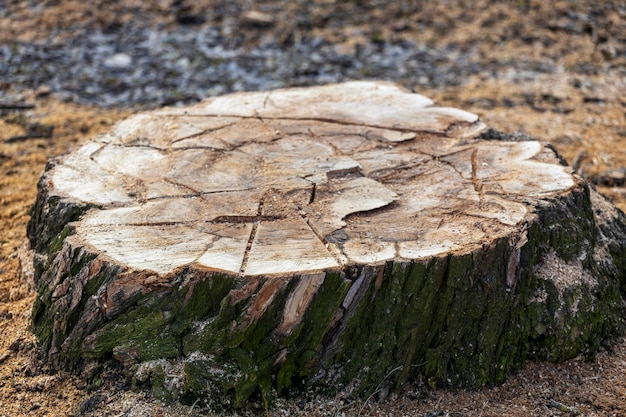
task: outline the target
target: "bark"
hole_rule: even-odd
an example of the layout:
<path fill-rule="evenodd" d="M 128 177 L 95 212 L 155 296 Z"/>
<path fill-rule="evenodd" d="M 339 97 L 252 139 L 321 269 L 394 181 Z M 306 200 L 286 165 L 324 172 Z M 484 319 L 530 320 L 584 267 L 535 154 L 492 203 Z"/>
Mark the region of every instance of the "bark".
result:
<path fill-rule="evenodd" d="M 626 286 L 626 225 L 625 216 L 562 164 L 554 149 L 534 140 L 520 141 L 490 130 L 474 115 L 460 110 L 433 106 L 431 100 L 386 83 L 354 82 L 331 86 L 237 94 L 214 98 L 186 109 L 166 109 L 132 116 L 101 137 L 50 163 L 40 182 L 28 233 L 35 251 L 38 295 L 33 312 L 33 327 L 51 366 L 94 374 L 103 366 L 118 364 L 139 383 L 149 383 L 156 397 L 191 401 L 201 397 L 208 407 L 243 407 L 253 400 L 311 388 L 329 395 L 341 390 L 353 395 L 383 395 L 422 380 L 432 386 L 478 387 L 499 382 L 529 359 L 558 361 L 593 352 L 622 334 L 622 292 Z"/>

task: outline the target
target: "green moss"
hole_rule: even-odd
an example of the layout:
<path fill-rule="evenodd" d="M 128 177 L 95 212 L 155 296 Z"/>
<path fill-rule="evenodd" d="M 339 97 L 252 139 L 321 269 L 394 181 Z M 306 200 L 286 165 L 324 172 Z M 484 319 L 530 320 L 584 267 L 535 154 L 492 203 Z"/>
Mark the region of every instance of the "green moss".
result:
<path fill-rule="evenodd" d="M 51 349 L 52 343 L 60 353 L 60 362 L 72 368 L 80 359 L 79 347 L 81 336 L 74 336 L 67 345 L 61 346 L 74 330 L 84 310 L 86 302 L 98 289 L 111 271 L 104 269 L 94 276 L 83 285 L 77 277 L 82 274 L 87 276 L 83 269 L 89 269 L 95 255 L 86 253 L 80 250 L 72 250 L 67 253 L 58 252 L 49 259 L 45 271 L 38 283 L 38 296 L 34 304 L 31 317 L 33 330 L 45 350 Z M 80 287 L 69 286 L 66 293 L 60 296 L 59 300 L 53 300 L 52 296 L 58 275 L 62 276 L 58 284 L 68 281 Z M 69 256 L 71 260 L 69 270 L 55 270 L 50 266 L 56 263 L 56 256 Z M 58 301 L 65 299 L 74 299 L 78 294 L 80 301 L 76 304 L 70 304 L 70 300 L 63 302 Z M 68 363 L 64 362 L 68 358 L 73 358 Z M 66 308 L 68 304 L 72 305 L 72 309 Z M 61 305 L 64 309 L 60 310 Z"/>
<path fill-rule="evenodd" d="M 56 196 L 45 196 L 39 195 L 35 204 L 31 209 L 31 216 L 27 228 L 27 233 L 33 248 L 39 253 L 54 253 L 50 249 L 51 241 L 61 234 L 70 222 L 78 220 L 83 213 L 94 205 L 81 205 L 74 203 L 69 203 Z M 41 182 L 45 179 L 43 177 L 38 186 L 40 194 L 43 187 Z"/>
<path fill-rule="evenodd" d="M 288 335 L 275 335 L 275 330 L 281 323 L 286 300 L 298 283 L 298 279 L 291 280 L 283 290 L 278 291 L 268 309 L 253 323 L 248 323 L 247 310 L 251 300 L 241 300 L 234 305 L 226 300 L 222 303 L 218 314 L 197 333 L 185 336 L 185 351 L 191 353 L 193 348 L 199 348 L 211 357 L 211 366 L 204 366 L 199 364 L 191 365 L 195 376 L 191 377 L 186 387 L 190 391 L 205 386 L 219 386 L 220 384 L 211 382 L 221 368 L 220 363 L 235 365 L 239 377 L 223 389 L 232 390 L 233 407 L 242 407 L 253 397 L 260 398 L 264 401 L 271 401 L 275 387 L 282 391 L 288 389 L 312 372 L 319 361 L 320 349 L 323 338 L 331 324 L 332 316 L 329 312 L 338 308 L 348 288 L 348 282 L 335 272 L 327 275 L 301 321 Z M 228 323 L 229 332 L 223 332 L 225 323 Z M 188 396 L 195 393 L 187 392 Z M 194 394 L 199 395 L 202 391 Z"/>
<path fill-rule="evenodd" d="M 209 317 L 214 317 L 219 313 L 222 301 L 226 298 L 229 292 L 234 289 L 237 285 L 236 279 L 232 276 L 221 274 L 215 274 L 213 275 L 207 275 L 200 279 L 194 279 L 191 284 L 184 287 L 179 290 L 179 296 L 182 302 L 181 310 L 177 315 L 177 321 L 180 325 L 182 329 L 190 329 L 189 325 L 195 321 L 203 320 Z"/>
<path fill-rule="evenodd" d="M 156 366 L 152 371 L 150 378 L 151 392 L 154 398 L 164 401 L 170 402 L 173 398 L 172 397 L 172 393 L 168 391 L 165 385 L 165 371 L 162 366 Z"/>
<path fill-rule="evenodd" d="M 580 189 L 576 189 L 566 196 L 554 198 L 549 204 L 539 207 L 538 212 L 540 219 L 538 226 L 543 238 L 536 242 L 542 242 L 543 249 L 550 248 L 556 251 L 560 258 L 568 262 L 576 259 L 582 251 L 592 251 L 596 243 L 597 232 L 590 199 L 590 194 L 588 186 L 584 185 Z M 592 261 L 591 257 L 585 260 L 585 266 L 589 267 Z"/>
<path fill-rule="evenodd" d="M 65 226 L 61 232 L 52 238 L 48 247 L 47 251 L 48 255 L 52 255 L 60 251 L 62 247 L 65 240 L 70 233 L 71 229 L 69 226 Z"/>
<path fill-rule="evenodd" d="M 31 315 L 32 331 L 36 335 L 39 342 L 44 351 L 48 351 L 51 344 L 52 336 L 53 322 L 51 318 L 48 314 L 49 303 L 44 302 L 40 297 L 36 297 Z"/>
<path fill-rule="evenodd" d="M 184 385 L 183 389 L 185 402 L 194 403 L 200 399 L 205 407 L 213 409 L 221 409 L 232 405 L 233 395 L 238 379 L 242 376 L 237 366 L 232 363 L 225 361 L 217 361 L 213 355 L 194 355 L 194 359 L 186 360 L 184 364 Z"/>
<path fill-rule="evenodd" d="M 108 358 L 116 346 L 126 345 L 135 350 L 142 361 L 146 361 L 163 358 L 172 358 L 180 356 L 180 343 L 178 339 L 168 328 L 171 319 L 162 311 L 155 311 L 149 307 L 140 307 L 127 314 L 120 317 L 97 331 L 93 345 L 85 349 L 84 356 L 91 358 Z"/>
<path fill-rule="evenodd" d="M 364 278 L 365 289 L 362 300 L 346 320 L 333 362 L 341 365 L 341 384 L 347 384 L 353 381 L 359 381 L 355 389 L 356 394 L 368 395 L 383 379 L 391 385 L 399 385 L 415 371 L 417 367 L 414 361 L 422 362 L 430 344 L 437 343 L 436 339 L 440 334 L 439 330 L 445 330 L 444 319 L 433 312 L 449 309 L 449 287 L 445 285 L 448 266 L 448 258 L 438 258 L 426 265 L 420 263 L 404 264 L 387 263 L 381 275 L 375 270 L 365 271 L 371 275 Z"/>

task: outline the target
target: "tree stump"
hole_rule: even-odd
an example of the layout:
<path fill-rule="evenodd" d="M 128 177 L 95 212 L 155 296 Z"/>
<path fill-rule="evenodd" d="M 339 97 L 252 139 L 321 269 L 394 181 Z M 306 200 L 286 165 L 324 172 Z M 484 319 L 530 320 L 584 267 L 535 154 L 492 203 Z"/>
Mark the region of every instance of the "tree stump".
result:
<path fill-rule="evenodd" d="M 626 268 L 626 229 L 624 216 L 563 164 L 553 148 L 537 141 L 513 141 L 510 136 L 487 129 L 477 116 L 460 110 L 433 106 L 431 100 L 388 83 L 353 82 L 336 85 L 228 95 L 185 108 L 171 108 L 134 115 L 76 151 L 50 162 L 43 175 L 28 232 L 36 257 L 37 298 L 32 315 L 33 327 L 51 366 L 94 375 L 104 366 L 118 365 L 138 382 L 150 383 L 155 396 L 190 401 L 200 398 L 209 406 L 245 406 L 249 401 L 313 388 L 330 395 L 341 390 L 352 395 L 384 394 L 420 380 L 434 386 L 478 387 L 499 382 L 530 359 L 558 361 L 597 351 L 600 345 L 622 334 L 622 297 Z"/>

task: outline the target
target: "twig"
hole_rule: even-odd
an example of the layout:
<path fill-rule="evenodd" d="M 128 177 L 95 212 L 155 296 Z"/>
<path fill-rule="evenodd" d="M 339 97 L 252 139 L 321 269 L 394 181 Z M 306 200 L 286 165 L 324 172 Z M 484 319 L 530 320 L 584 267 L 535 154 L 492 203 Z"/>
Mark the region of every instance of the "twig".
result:
<path fill-rule="evenodd" d="M 381 386 L 386 379 L 393 373 L 403 368 L 403 366 L 401 365 L 391 370 L 380 382 L 377 386 L 375 390 L 369 395 L 361 407 L 357 415 L 357 416 L 361 415 L 362 412 L 365 407 L 368 403 L 371 398 L 380 391 Z"/>
<path fill-rule="evenodd" d="M 0 110 L 18 111 L 34 109 L 36 105 L 28 104 L 24 104 L 4 103 L 0 103 Z"/>
<path fill-rule="evenodd" d="M 191 415 L 195 407 L 200 400 L 200 398 L 197 398 L 192 405 L 190 409 L 188 414 Z"/>
<path fill-rule="evenodd" d="M 581 414 L 580 412 L 577 408 L 573 407 L 567 406 L 561 403 L 551 399 L 548 403 L 547 405 L 551 407 L 555 408 L 563 412 L 566 412 L 571 414 L 572 415 L 577 416 Z"/>
<path fill-rule="evenodd" d="M 265 413 L 266 417 L 268 417 L 270 416 L 269 409 L 269 404 L 265 394 L 265 392 L 262 388 L 261 390 L 262 400 L 263 400 Z"/>
<path fill-rule="evenodd" d="M 34 136 L 28 135 L 20 135 L 18 136 L 13 136 L 8 138 L 4 140 L 4 143 L 11 144 L 9 143 L 14 143 L 24 141 L 26 140 L 35 138 Z"/>
<path fill-rule="evenodd" d="M 31 139 L 42 138 L 46 138 L 48 139 L 52 137 L 54 126 L 49 125 L 45 125 L 38 123 L 34 123 L 26 125 L 27 131 L 25 135 L 14 136 L 6 139 L 5 138 L 4 143 L 14 143 L 23 141 Z"/>

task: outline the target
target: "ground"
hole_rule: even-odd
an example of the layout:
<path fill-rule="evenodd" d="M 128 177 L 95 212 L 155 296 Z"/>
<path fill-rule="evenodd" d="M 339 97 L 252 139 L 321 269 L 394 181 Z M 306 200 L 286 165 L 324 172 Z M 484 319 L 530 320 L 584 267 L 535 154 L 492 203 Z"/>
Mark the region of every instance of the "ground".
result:
<path fill-rule="evenodd" d="M 0 6 L 0 47 L 46 40 L 54 32 L 59 40 L 87 27 L 112 32 L 129 22 L 168 30 L 193 23 L 192 29 L 213 25 L 219 28 L 223 41 L 250 50 L 263 43 L 284 49 L 293 48 L 302 39 L 319 38 L 347 57 L 366 44 L 422 45 L 457 56 L 455 67 L 436 67 L 422 78 L 374 70 L 362 70 L 359 77 L 391 79 L 447 105 L 475 112 L 492 128 L 509 132 L 518 132 L 551 142 L 579 174 L 590 180 L 621 209 L 626 211 L 626 98 L 626 3 L 619 1 L 444 1 L 432 5 L 420 2 L 369 2 L 321 0 L 310 2 L 228 2 L 208 0 L 193 3 L 162 1 L 143 2 L 128 0 L 112 5 L 103 0 L 86 3 L 77 0 L 34 2 L 14 0 Z M 35 201 L 37 181 L 47 161 L 104 131 L 137 109 L 136 103 L 112 107 L 66 96 L 57 87 L 0 80 L 0 333 L 0 416 L 200 415 L 195 407 L 166 406 L 107 373 L 99 386 L 89 385 L 78 377 L 62 373 L 50 374 L 37 357 L 36 341 L 29 330 L 29 314 L 34 299 L 25 233 L 31 204 Z M 620 342 L 590 360 L 579 358 L 560 364 L 532 363 L 501 385 L 474 392 L 412 389 L 379 403 L 374 397 L 360 400 L 303 398 L 278 401 L 269 415 L 346 415 L 507 416 L 626 415 L 626 342 Z M 6 109 L 7 103 L 35 105 L 29 109 Z M 290 85 L 312 82 L 298 78 L 283 84 Z M 252 10 L 262 12 L 254 16 L 244 12 Z M 441 79 L 437 71 L 449 73 Z"/>

